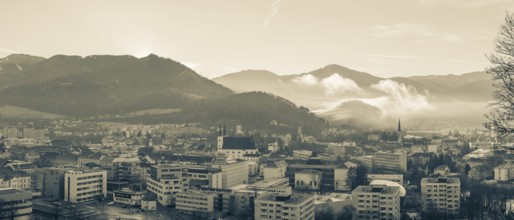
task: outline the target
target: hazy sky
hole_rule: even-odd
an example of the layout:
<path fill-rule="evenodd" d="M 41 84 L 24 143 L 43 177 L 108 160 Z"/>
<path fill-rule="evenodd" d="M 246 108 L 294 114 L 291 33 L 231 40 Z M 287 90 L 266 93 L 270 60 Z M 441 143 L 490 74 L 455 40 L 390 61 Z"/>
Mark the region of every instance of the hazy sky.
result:
<path fill-rule="evenodd" d="M 139 57 L 152 53 L 179 61 L 191 67 L 204 76 L 212 77 L 245 69 L 266 69 L 279 74 L 303 73 L 331 64 L 338 64 L 384 77 L 432 74 L 457 74 L 484 69 L 488 65 L 484 55 L 492 51 L 494 39 L 507 11 L 514 12 L 514 0 L 213 0 L 115 1 L 111 0 L 57 1 L 16 1 L 0 1 L 0 58 L 12 53 L 23 53 L 49 57 L 56 54 L 80 55 L 103 54 L 131 54 Z"/>

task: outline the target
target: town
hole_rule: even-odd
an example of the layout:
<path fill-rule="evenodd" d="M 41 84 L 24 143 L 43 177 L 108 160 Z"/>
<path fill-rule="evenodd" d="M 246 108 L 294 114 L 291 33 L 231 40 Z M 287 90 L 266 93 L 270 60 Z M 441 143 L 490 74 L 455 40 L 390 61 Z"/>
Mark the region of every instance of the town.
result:
<path fill-rule="evenodd" d="M 470 219 L 479 216 L 494 218 L 514 214 L 512 187 L 514 171 L 513 143 L 498 142 L 492 133 L 479 130 L 416 131 L 403 130 L 399 120 L 396 129 L 381 131 L 355 131 L 333 128 L 323 133 L 342 133 L 343 142 L 318 142 L 317 138 L 303 133 L 301 126 L 285 134 L 248 132 L 242 125 L 222 125 L 206 128 L 198 124 L 173 124 L 143 125 L 65 120 L 40 122 L 21 122 L 14 124 L 3 124 L 0 168 L 0 198 L 2 202 L 3 217 L 21 219 L 313 219 L 429 219 L 437 218 Z"/>

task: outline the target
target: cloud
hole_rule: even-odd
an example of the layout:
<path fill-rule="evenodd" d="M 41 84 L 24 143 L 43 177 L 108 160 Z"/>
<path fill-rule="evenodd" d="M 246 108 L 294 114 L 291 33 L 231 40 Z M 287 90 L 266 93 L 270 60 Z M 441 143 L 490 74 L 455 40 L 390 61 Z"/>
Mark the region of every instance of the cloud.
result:
<path fill-rule="evenodd" d="M 6 48 L 0 48 L 0 52 L 11 54 L 19 53 L 18 51 Z"/>
<path fill-rule="evenodd" d="M 350 79 L 344 78 L 338 74 L 336 73 L 335 73 L 330 76 L 326 78 L 324 78 L 321 82 L 325 89 L 325 94 L 328 95 L 336 95 L 343 94 L 346 92 L 360 92 L 362 89 L 358 86 L 356 82 Z"/>
<path fill-rule="evenodd" d="M 372 27 L 373 36 L 377 38 L 384 38 L 407 37 L 426 38 L 430 39 L 434 39 L 447 42 L 456 43 L 460 43 L 464 41 L 464 37 L 460 35 L 452 33 L 448 33 L 441 31 L 437 31 L 425 26 L 416 24 L 399 23 L 392 25 L 380 25 Z"/>
<path fill-rule="evenodd" d="M 314 76 L 311 74 L 307 74 L 305 75 L 299 76 L 292 79 L 293 82 L 299 85 L 312 86 L 313 86 L 317 85 L 318 81 L 318 79 Z"/>
<path fill-rule="evenodd" d="M 266 28 L 273 17 L 277 15 L 280 9 L 279 4 L 284 0 L 277 0 L 273 2 L 271 6 L 271 14 L 266 18 L 262 27 L 262 28 Z"/>
<path fill-rule="evenodd" d="M 428 101 L 426 96 L 419 94 L 414 87 L 408 86 L 404 84 L 399 83 L 395 81 L 387 79 L 388 80 L 382 80 L 375 84 L 370 87 L 384 93 L 385 95 L 377 98 L 371 99 L 362 99 L 363 102 L 373 105 L 380 108 L 388 115 L 397 115 L 397 116 L 415 113 L 420 111 L 427 110 L 433 110 L 434 108 Z"/>
<path fill-rule="evenodd" d="M 386 58 L 397 59 L 421 59 L 421 57 L 413 56 L 394 55 L 389 55 L 373 54 L 365 54 L 361 56 L 370 57 Z"/>

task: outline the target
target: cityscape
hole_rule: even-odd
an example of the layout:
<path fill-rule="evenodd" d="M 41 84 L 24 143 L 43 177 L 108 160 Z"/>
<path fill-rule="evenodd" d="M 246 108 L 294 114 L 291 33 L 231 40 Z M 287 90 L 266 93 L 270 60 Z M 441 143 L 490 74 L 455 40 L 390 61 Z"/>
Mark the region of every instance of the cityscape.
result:
<path fill-rule="evenodd" d="M 215 1 L 82 1 L 47 0 L 43 1 L 0 2 L 0 138 L 0 219 L 33 220 L 168 220 L 406 220 L 459 219 L 481 220 L 514 219 L 514 2 L 510 0 L 475 0 L 307 1 L 303 0 Z"/>

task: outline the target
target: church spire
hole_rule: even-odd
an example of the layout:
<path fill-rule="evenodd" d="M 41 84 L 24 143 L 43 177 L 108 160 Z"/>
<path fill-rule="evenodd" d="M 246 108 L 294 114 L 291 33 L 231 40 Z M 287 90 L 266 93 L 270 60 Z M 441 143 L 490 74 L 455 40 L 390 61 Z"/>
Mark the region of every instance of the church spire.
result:
<path fill-rule="evenodd" d="M 398 125 L 397 132 L 401 133 L 401 123 L 399 118 L 398 123 Z"/>

